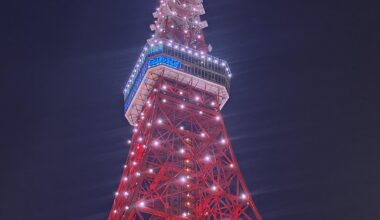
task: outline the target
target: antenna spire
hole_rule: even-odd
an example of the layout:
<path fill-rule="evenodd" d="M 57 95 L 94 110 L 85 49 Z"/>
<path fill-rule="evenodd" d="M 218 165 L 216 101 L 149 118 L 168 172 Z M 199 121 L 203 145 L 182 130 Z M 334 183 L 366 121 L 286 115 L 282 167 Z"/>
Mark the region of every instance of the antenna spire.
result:
<path fill-rule="evenodd" d="M 160 5 L 153 14 L 155 21 L 150 27 L 154 33 L 148 42 L 156 39 L 163 40 L 171 40 L 174 42 L 181 44 L 190 48 L 207 52 L 210 48 L 207 44 L 202 30 L 208 26 L 207 21 L 201 21 L 200 15 L 206 14 L 203 5 L 203 0 L 161 0 Z"/>

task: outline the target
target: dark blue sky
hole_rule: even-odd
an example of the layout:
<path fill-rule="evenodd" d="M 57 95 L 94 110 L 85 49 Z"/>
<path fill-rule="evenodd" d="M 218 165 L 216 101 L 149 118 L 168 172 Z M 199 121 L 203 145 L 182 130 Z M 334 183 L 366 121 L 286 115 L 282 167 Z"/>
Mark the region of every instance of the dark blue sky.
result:
<path fill-rule="evenodd" d="M 214 48 L 213 55 L 227 59 L 234 73 L 231 98 L 223 111 L 230 136 L 245 179 L 265 220 L 380 220 L 380 126 L 379 77 L 380 40 L 379 3 L 368 3 L 364 1 L 310 0 L 259 1 L 255 0 L 206 0 L 205 4 L 209 26 L 206 30 L 206 37 Z M 20 1 L 1 3 L 0 79 L 1 106 L 0 219 L 15 220 L 106 220 L 128 150 L 126 142 L 132 131 L 123 116 L 122 88 L 146 39 L 150 36 L 149 25 L 153 20 L 151 14 L 157 5 L 157 1 L 97 0 L 44 0 Z"/>

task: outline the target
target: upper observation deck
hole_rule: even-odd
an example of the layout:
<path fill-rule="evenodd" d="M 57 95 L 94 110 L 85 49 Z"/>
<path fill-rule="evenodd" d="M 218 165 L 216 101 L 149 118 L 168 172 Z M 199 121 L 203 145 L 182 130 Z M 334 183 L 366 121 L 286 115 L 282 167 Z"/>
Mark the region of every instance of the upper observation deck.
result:
<path fill-rule="evenodd" d="M 156 40 L 156 41 L 147 43 L 139 57 L 134 69 L 123 91 L 125 103 L 125 115 L 131 125 L 135 124 L 139 115 L 143 108 L 157 80 L 161 77 L 169 78 L 194 87 L 200 90 L 214 94 L 217 96 L 219 110 L 221 109 L 227 101 L 229 97 L 231 72 L 227 62 L 218 58 L 209 55 L 201 51 L 198 51 L 171 41 Z"/>

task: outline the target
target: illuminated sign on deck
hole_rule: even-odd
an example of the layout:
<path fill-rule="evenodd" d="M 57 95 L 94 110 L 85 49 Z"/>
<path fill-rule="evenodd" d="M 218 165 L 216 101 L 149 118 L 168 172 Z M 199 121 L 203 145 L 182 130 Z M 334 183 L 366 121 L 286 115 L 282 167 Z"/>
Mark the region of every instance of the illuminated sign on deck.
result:
<path fill-rule="evenodd" d="M 150 67 L 154 67 L 162 64 L 173 68 L 178 69 L 182 66 L 181 65 L 180 61 L 174 59 L 169 57 L 163 56 L 158 56 L 149 60 L 148 65 Z"/>

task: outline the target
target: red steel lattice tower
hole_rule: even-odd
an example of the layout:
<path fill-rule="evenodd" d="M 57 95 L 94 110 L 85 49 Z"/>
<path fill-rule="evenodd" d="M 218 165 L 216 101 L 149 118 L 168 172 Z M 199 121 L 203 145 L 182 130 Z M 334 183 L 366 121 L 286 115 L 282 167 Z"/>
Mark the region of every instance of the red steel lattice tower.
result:
<path fill-rule="evenodd" d="M 207 26 L 207 21 L 201 21 L 200 16 L 205 13 L 201 0 L 161 0 L 160 6 L 153 14 L 157 21 L 150 27 L 155 32 L 149 40 L 140 56 L 124 90 L 125 104 L 125 116 L 133 128 L 134 133 L 130 142 L 130 151 L 124 169 L 122 178 L 115 195 L 114 203 L 108 218 L 109 220 L 130 219 L 245 219 L 262 220 L 244 181 L 230 143 L 220 111 L 229 98 L 231 72 L 226 61 L 209 55 L 211 47 L 206 44 L 202 30 Z"/>

